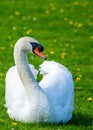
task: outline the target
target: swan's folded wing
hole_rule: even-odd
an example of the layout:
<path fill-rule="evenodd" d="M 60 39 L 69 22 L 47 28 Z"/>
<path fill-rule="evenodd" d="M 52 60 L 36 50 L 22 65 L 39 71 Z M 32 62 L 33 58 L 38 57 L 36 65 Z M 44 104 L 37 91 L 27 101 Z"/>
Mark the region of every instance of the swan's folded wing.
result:
<path fill-rule="evenodd" d="M 73 108 L 74 98 L 74 84 L 73 80 L 72 75 L 68 69 L 64 66 L 56 62 L 52 61 L 44 61 L 46 62 L 42 62 L 44 63 L 40 65 L 40 69 L 41 73 L 43 76 L 43 77 L 39 84 L 54 105 L 57 106 L 57 105 L 63 108 L 66 106 L 68 106 L 67 108 L 69 109 L 69 106 L 71 106 L 71 104 Z M 73 111 L 72 109 L 71 111 Z"/>
<path fill-rule="evenodd" d="M 20 98 L 23 100 L 24 94 L 25 93 L 24 88 L 22 84 L 17 71 L 16 66 L 12 66 L 14 67 L 11 67 L 8 71 L 6 75 L 5 82 L 5 98 L 7 105 L 6 103 L 6 107 L 10 108 L 14 102 Z"/>

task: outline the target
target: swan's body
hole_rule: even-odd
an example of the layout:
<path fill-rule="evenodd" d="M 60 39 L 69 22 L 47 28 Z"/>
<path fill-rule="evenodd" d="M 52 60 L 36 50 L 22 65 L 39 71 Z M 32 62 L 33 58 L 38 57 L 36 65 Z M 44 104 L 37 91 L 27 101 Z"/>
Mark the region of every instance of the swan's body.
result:
<path fill-rule="evenodd" d="M 52 62 L 47 61 L 47 65 L 45 61 L 43 65 L 41 65 L 41 73 L 44 75 L 42 81 L 38 84 L 36 80 L 37 71 L 34 68 L 34 67 L 28 64 L 27 57 L 26 53 L 30 51 L 30 52 L 35 53 L 40 56 L 40 57 L 45 58 L 43 54 L 40 52 L 44 49 L 42 47 L 35 39 L 27 37 L 26 37 L 19 39 L 15 46 L 14 51 L 14 57 L 16 66 L 10 68 L 6 75 L 6 79 L 5 98 L 6 102 L 7 112 L 10 118 L 20 121 L 25 122 L 49 122 L 53 123 L 66 122 L 70 120 L 72 116 L 73 108 L 73 81 L 70 72 L 64 68 L 58 67 L 58 69 L 60 68 L 63 73 L 59 73 L 59 79 L 57 74 L 57 80 L 54 80 L 54 83 L 53 79 L 56 75 L 51 72 L 47 72 L 48 74 L 43 74 L 48 70 L 47 69 L 46 67 Z M 36 51 L 38 48 L 38 52 Z M 58 75 L 58 70 L 57 73 Z"/>

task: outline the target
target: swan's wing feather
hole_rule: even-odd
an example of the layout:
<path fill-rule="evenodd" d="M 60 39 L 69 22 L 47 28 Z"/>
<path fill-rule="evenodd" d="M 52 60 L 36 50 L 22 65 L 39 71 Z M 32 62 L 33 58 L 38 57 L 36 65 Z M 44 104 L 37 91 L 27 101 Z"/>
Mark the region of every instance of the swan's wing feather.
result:
<path fill-rule="evenodd" d="M 19 77 L 16 66 L 12 66 L 14 67 L 11 67 L 8 71 L 6 75 L 5 82 L 5 93 L 6 107 L 11 108 L 9 107 L 13 106 L 13 104 L 17 101 L 21 102 L 19 103 L 24 103 L 25 104 L 26 99 L 27 101 L 27 96 L 24 89 L 23 85 Z M 29 65 L 32 72 L 35 78 L 37 78 L 38 71 L 35 69 L 33 65 Z"/>
<path fill-rule="evenodd" d="M 58 117 L 59 119 L 61 114 L 61 118 L 65 121 L 66 121 L 66 120 L 71 118 L 74 107 L 73 108 L 74 102 L 74 84 L 73 80 L 72 75 L 68 69 L 62 65 L 56 62 L 47 61 L 49 62 L 45 62 L 42 64 L 40 69 L 42 74 L 43 74 L 43 77 L 39 84 L 41 87 L 45 92 L 48 97 L 51 101 L 54 106 L 55 106 L 56 112 L 58 111 L 57 115 L 59 115 L 59 117 Z M 63 114 L 64 112 L 64 116 L 63 117 L 62 118 L 62 116 L 63 115 L 62 112 Z"/>
<path fill-rule="evenodd" d="M 11 107 L 13 104 L 13 102 L 14 104 L 16 100 L 23 100 L 24 98 L 24 92 L 25 94 L 24 88 L 21 82 L 17 71 L 16 66 L 12 66 L 14 67 L 11 67 L 8 71 L 6 75 L 5 84 L 5 99 L 7 104 L 6 105 L 7 107 Z"/>
<path fill-rule="evenodd" d="M 69 97 L 73 97 L 73 94 L 74 86 L 72 77 L 70 73 L 68 75 L 67 72 L 62 69 L 60 71 L 53 74 L 52 72 L 52 74 L 48 74 L 48 75 L 43 77 L 43 78 L 39 83 L 39 84 L 42 88 L 47 94 L 50 98 L 51 99 L 53 99 L 52 102 L 56 103 L 61 105 L 62 103 L 62 107 L 64 107 L 68 100 L 69 99 L 70 101 Z"/>

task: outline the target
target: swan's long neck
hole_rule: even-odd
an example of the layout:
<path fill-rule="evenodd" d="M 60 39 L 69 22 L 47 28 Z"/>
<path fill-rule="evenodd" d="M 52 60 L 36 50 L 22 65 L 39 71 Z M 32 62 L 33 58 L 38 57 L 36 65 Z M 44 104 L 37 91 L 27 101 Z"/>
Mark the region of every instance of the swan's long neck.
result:
<path fill-rule="evenodd" d="M 17 67 L 18 73 L 21 80 L 25 89 L 28 99 L 29 103 L 29 107 L 32 108 L 33 112 L 34 110 L 36 111 L 36 115 L 35 116 L 40 119 L 41 117 L 41 120 L 47 119 L 51 121 L 56 120 L 54 116 L 55 114 L 55 113 L 51 104 L 49 101 L 48 97 L 46 95 L 43 91 L 39 86 L 34 77 L 29 67 L 26 53 L 25 52 L 20 46 L 15 46 L 14 53 L 15 63 Z M 39 120 L 37 119 L 35 118 L 35 120 Z"/>
<path fill-rule="evenodd" d="M 37 91 L 41 91 L 39 86 L 32 73 L 28 64 L 27 56 L 25 52 L 20 50 L 18 49 L 20 48 L 15 47 L 14 51 L 15 65 L 16 63 L 18 73 L 24 87 L 26 91 L 28 97 L 31 98 L 32 94 L 31 96 L 32 93 Z"/>

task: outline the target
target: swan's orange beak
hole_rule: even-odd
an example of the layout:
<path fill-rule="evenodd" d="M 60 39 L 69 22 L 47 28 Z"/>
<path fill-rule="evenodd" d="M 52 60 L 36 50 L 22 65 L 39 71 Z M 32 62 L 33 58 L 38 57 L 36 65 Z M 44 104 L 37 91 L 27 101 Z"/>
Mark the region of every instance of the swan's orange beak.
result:
<path fill-rule="evenodd" d="M 32 51 L 39 56 L 44 59 L 46 59 L 46 57 L 43 53 L 38 50 L 38 47 L 37 47 Z"/>

